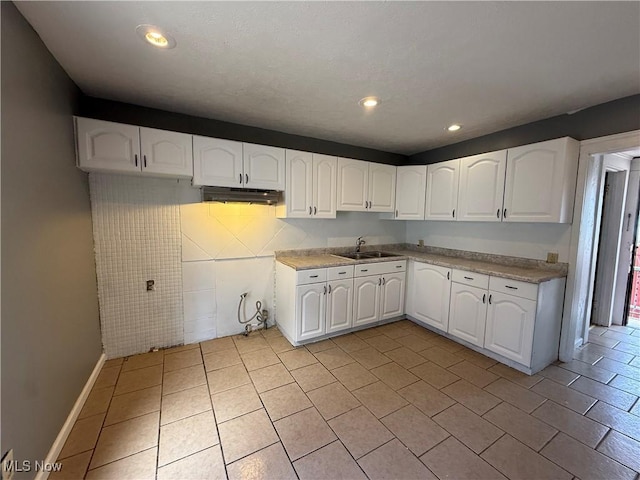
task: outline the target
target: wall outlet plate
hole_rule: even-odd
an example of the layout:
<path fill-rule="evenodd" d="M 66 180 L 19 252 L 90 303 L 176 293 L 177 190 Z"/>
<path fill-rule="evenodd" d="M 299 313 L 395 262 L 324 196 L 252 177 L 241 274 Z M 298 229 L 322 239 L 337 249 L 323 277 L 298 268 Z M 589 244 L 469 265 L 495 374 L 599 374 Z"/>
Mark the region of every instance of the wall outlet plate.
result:
<path fill-rule="evenodd" d="M 418 242 L 418 246 L 420 247 L 424 247 L 424 240 L 422 239 L 421 238 Z"/>
<path fill-rule="evenodd" d="M 547 263 L 557 263 L 558 261 L 558 253 L 556 252 L 548 252 L 547 255 Z"/>
<path fill-rule="evenodd" d="M 13 449 L 10 449 L 3 457 L 1 463 L 1 480 L 11 480 L 14 475 L 14 467 L 15 469 L 14 460 Z"/>

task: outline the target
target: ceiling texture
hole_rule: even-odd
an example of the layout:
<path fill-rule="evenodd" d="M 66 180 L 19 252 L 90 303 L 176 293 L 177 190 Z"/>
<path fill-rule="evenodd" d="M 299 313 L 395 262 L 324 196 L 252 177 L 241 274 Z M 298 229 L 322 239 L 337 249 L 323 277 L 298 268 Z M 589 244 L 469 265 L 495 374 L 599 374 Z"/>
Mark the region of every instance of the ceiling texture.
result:
<path fill-rule="evenodd" d="M 64 69 L 86 95 L 408 155 L 635 94 L 640 93 L 640 2 L 109 2 L 14 2 Z M 170 34 L 178 41 L 176 49 L 160 50 L 144 43 L 134 30 L 138 24 L 154 24 Z M 357 102 L 364 96 L 379 96 L 382 104 L 368 113 Z M 464 129 L 451 134 L 444 129 L 451 123 L 461 123 Z"/>

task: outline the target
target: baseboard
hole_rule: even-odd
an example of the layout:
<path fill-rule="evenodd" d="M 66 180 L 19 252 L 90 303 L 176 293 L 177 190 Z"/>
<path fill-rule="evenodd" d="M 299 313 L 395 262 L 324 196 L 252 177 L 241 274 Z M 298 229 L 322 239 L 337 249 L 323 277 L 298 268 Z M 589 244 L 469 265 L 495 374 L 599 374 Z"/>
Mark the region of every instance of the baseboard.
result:
<path fill-rule="evenodd" d="M 51 464 L 56 461 L 85 403 L 92 388 L 95 383 L 103 365 L 107 357 L 102 353 L 85 385 L 61 429 L 44 462 Z M 34 480 L 46 480 L 49 476 L 49 472 L 39 470 Z"/>

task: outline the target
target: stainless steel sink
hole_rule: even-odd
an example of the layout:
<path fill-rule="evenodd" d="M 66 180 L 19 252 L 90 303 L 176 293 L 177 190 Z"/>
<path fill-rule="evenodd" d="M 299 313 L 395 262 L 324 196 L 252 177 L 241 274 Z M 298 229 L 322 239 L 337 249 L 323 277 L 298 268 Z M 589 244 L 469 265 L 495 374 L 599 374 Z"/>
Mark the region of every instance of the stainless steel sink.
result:
<path fill-rule="evenodd" d="M 371 251 L 367 252 L 359 252 L 340 254 L 335 254 L 335 256 L 357 260 L 366 259 L 381 258 L 394 257 L 401 256 L 396 254 L 378 251 Z"/>
<path fill-rule="evenodd" d="M 370 258 L 379 258 L 396 257 L 401 255 L 386 252 L 378 251 L 374 251 L 370 252 L 362 252 Z"/>

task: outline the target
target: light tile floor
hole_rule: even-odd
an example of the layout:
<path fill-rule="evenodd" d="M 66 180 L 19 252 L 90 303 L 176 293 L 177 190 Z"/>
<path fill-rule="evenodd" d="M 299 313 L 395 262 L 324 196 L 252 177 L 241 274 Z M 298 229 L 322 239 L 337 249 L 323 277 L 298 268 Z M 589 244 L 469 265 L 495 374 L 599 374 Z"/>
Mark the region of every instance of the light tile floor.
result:
<path fill-rule="evenodd" d="M 628 327 L 592 328 L 589 343 L 577 351 L 573 362 L 553 365 L 533 377 L 524 375 L 405 320 L 294 349 L 275 328 L 248 336 L 229 337 L 163 351 L 107 361 L 61 453 L 62 472 L 50 475 L 50 479 L 211 479 L 224 478 L 307 479 L 362 478 L 415 479 L 518 478 L 547 479 L 637 479 L 640 461 L 640 329 Z"/>

